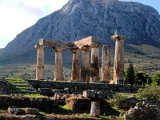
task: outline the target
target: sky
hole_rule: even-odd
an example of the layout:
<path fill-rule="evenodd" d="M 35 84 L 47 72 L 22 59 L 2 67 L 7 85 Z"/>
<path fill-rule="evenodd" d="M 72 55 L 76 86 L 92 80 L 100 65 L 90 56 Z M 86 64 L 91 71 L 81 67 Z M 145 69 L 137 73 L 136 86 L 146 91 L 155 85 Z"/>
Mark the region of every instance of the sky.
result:
<path fill-rule="evenodd" d="M 70 0 L 0 0 L 0 48 L 4 48 L 7 44 L 15 38 L 17 34 L 18 34 L 27 28 L 33 25 L 41 18 L 59 9 L 69 1 Z M 160 12 L 160 0 L 120 0 L 123 1 L 130 1 L 143 3 L 143 4 L 152 6 L 153 7 L 158 10 L 159 14 Z"/>

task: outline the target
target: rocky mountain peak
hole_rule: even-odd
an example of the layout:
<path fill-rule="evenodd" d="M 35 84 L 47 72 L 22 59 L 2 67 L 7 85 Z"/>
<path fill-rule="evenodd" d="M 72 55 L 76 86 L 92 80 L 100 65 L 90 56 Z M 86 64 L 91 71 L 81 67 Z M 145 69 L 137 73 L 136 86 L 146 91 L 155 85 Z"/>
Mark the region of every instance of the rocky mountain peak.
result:
<path fill-rule="evenodd" d="M 90 6 L 94 7 L 98 4 L 100 4 L 104 6 L 104 5 L 108 5 L 115 2 L 118 2 L 118 0 L 69 0 L 69 2 L 61 9 L 62 13 L 66 14 L 70 14 L 71 13 L 78 8 L 79 8 L 83 7 L 85 9 L 84 7 L 90 7 Z"/>
<path fill-rule="evenodd" d="M 81 39 L 88 36 L 97 36 L 100 42 L 114 46 L 114 43 L 112 39 L 111 41 L 111 37 L 114 33 L 117 28 L 119 34 L 123 34 L 123 35 L 127 36 L 126 44 L 143 44 L 141 43 L 156 45 L 160 45 L 160 16 L 157 11 L 153 8 L 136 2 L 124 2 L 116 0 L 70 0 L 63 8 L 41 19 L 34 25 L 17 35 L 15 39 L 6 46 L 3 50 L 3 55 L 9 56 L 22 55 L 26 55 L 26 57 L 30 56 L 31 54 L 35 54 L 35 50 L 33 46 L 38 43 L 39 39 L 42 38 L 49 40 L 56 40 L 73 41 Z"/>

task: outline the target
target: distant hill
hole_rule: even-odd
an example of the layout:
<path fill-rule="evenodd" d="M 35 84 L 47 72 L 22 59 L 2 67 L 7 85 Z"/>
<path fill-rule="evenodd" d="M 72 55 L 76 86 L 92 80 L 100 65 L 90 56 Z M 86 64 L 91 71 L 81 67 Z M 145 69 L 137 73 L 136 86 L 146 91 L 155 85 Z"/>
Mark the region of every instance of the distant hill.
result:
<path fill-rule="evenodd" d="M 114 42 L 111 37 L 117 28 L 118 33 L 122 34 L 127 36 L 126 45 L 126 52 L 132 52 L 137 51 L 141 52 L 142 49 L 138 49 L 135 47 L 130 47 L 130 44 L 139 45 L 146 44 L 150 45 L 159 50 L 160 46 L 160 16 L 157 11 L 153 8 L 136 2 L 123 2 L 116 0 L 70 0 L 63 8 L 41 19 L 34 25 L 28 28 L 16 36 L 16 38 L 11 42 L 3 49 L 1 54 L 0 59 L 1 64 L 12 63 L 36 63 L 36 51 L 33 45 L 37 44 L 40 38 L 44 38 L 48 40 L 55 40 L 74 41 L 89 36 L 98 36 L 100 41 L 104 44 L 108 44 L 114 47 Z M 46 61 L 52 61 L 53 56 L 50 49 L 47 49 L 47 55 L 50 54 L 50 57 L 46 57 Z"/>

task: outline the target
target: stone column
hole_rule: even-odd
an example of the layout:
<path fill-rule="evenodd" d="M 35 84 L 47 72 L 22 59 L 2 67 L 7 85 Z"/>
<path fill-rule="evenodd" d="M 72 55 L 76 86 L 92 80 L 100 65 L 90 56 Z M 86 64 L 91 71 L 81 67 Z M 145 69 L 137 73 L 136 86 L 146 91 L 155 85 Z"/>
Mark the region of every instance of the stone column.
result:
<path fill-rule="evenodd" d="M 110 55 L 110 46 L 106 46 L 106 45 L 102 47 L 102 59 L 101 74 L 101 81 L 106 82 L 104 83 L 109 83 L 110 81 L 111 66 Z"/>
<path fill-rule="evenodd" d="M 37 50 L 37 59 L 36 72 L 36 80 L 44 80 L 44 46 L 42 45 L 38 45 L 40 44 L 36 45 L 35 47 Z"/>
<path fill-rule="evenodd" d="M 63 80 L 63 72 L 62 59 L 62 53 L 63 49 L 61 48 L 55 48 L 55 58 L 54 71 L 54 79 L 55 81 L 59 80 Z"/>
<path fill-rule="evenodd" d="M 114 63 L 114 74 L 113 79 L 115 84 L 122 84 L 124 79 L 124 74 L 123 76 L 124 68 L 124 45 L 125 37 L 123 36 L 121 36 L 117 34 L 113 35 L 112 37 L 116 43 L 115 44 L 115 48 Z"/>
<path fill-rule="evenodd" d="M 89 51 L 89 47 L 87 46 L 83 47 L 82 48 L 82 62 L 81 75 L 81 81 L 83 82 L 87 82 L 88 83 L 89 82 L 89 78 L 90 74 L 89 72 L 90 70 L 90 66 L 89 68 L 90 64 L 89 65 L 90 61 L 89 63 L 90 58 L 89 60 L 90 56 Z"/>
<path fill-rule="evenodd" d="M 91 102 L 91 104 L 90 115 L 94 117 L 99 117 L 100 115 L 100 103 L 98 102 Z"/>
<path fill-rule="evenodd" d="M 80 50 L 77 48 L 72 48 L 71 50 L 73 54 L 72 63 L 72 70 L 71 77 L 71 81 L 79 81 L 79 76 L 80 78 L 79 73 L 79 62 L 80 54 Z"/>
<path fill-rule="evenodd" d="M 100 81 L 99 80 L 99 59 L 100 61 L 99 54 L 99 46 L 93 46 L 91 49 L 91 59 L 90 74 L 90 82 L 93 83 Z"/>

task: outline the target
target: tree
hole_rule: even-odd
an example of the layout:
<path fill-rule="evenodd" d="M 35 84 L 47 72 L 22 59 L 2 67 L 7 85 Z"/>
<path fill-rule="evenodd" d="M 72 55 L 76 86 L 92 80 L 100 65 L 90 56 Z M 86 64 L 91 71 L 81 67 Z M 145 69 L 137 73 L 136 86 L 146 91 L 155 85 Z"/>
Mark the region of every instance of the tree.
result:
<path fill-rule="evenodd" d="M 152 84 L 155 85 L 160 85 L 160 72 L 155 73 L 152 77 Z"/>
<path fill-rule="evenodd" d="M 143 72 L 137 72 L 135 75 L 135 84 L 137 85 L 141 85 L 150 84 L 151 83 L 151 79 L 147 73 Z"/>
<path fill-rule="evenodd" d="M 135 74 L 134 70 L 133 65 L 134 64 L 130 63 L 128 68 L 127 69 L 126 78 L 124 79 L 128 82 L 127 83 L 132 85 L 135 84 Z"/>

